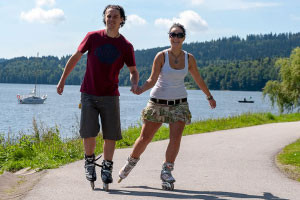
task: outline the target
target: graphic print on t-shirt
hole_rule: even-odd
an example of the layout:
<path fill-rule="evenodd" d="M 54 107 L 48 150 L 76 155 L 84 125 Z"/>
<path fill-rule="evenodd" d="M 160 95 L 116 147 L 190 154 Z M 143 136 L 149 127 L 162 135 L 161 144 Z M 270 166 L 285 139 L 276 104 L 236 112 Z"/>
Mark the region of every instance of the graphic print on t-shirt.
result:
<path fill-rule="evenodd" d="M 101 62 L 106 64 L 110 64 L 110 65 L 114 63 L 119 57 L 120 56 L 120 52 L 118 50 L 114 45 L 110 44 L 104 44 L 104 45 L 97 47 L 94 53 L 94 55 L 96 55 L 100 61 Z"/>

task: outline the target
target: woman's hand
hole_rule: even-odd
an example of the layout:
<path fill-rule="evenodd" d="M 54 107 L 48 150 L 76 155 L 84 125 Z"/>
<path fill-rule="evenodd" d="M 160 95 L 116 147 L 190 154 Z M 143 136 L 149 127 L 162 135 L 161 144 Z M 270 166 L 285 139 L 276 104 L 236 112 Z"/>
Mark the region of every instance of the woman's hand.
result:
<path fill-rule="evenodd" d="M 216 102 L 213 98 L 209 100 L 210 107 L 213 109 L 216 107 Z"/>

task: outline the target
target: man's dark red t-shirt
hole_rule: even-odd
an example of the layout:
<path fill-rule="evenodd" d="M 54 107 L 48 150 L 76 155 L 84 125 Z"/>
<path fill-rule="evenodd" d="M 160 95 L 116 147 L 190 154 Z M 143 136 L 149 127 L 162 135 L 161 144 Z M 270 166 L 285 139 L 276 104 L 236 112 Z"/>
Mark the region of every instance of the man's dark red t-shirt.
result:
<path fill-rule="evenodd" d="M 81 87 L 80 91 L 89 94 L 99 96 L 119 96 L 118 84 L 119 82 L 119 73 L 125 63 L 128 67 L 132 66 L 136 66 L 133 46 L 130 42 L 126 40 L 124 36 L 120 35 L 118 38 L 114 38 L 108 37 L 105 30 L 101 30 L 97 31 L 89 32 L 85 37 L 77 49 L 82 53 L 88 52 L 87 59 L 87 63 L 85 75 Z"/>

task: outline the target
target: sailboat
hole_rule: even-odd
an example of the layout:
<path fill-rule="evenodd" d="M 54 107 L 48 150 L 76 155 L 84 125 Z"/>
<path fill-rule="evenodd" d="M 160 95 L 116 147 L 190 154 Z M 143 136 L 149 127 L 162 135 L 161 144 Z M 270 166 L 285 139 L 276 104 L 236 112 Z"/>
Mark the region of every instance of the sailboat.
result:
<path fill-rule="evenodd" d="M 18 93 L 17 98 L 19 103 L 22 104 L 43 104 L 47 98 L 47 95 L 41 95 L 43 96 L 37 95 L 37 75 L 36 78 L 35 86 L 32 91 L 32 92 L 26 95 L 19 95 Z M 38 53 L 37 56 L 38 58 Z"/>
<path fill-rule="evenodd" d="M 17 98 L 19 103 L 22 104 L 43 104 L 47 98 L 47 95 L 39 96 L 37 95 L 36 88 L 36 83 L 35 86 L 31 93 L 30 93 L 26 95 L 19 95 L 18 93 Z"/>

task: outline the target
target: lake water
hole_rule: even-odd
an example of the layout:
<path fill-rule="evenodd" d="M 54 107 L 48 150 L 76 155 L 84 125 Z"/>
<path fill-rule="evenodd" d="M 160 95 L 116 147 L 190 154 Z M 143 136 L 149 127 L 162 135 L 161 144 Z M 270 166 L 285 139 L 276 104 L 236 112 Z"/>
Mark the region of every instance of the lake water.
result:
<path fill-rule="evenodd" d="M 77 129 L 80 117 L 80 109 L 78 109 L 78 104 L 80 100 L 80 86 L 74 86 L 66 85 L 62 97 L 56 93 L 56 85 L 39 85 L 38 90 L 42 95 L 47 93 L 48 97 L 44 104 L 34 105 L 22 104 L 18 104 L 16 94 L 27 94 L 33 89 L 34 85 L 30 84 L 4 84 L 0 83 L 0 106 L 0 133 L 7 135 L 8 133 L 15 134 L 21 132 L 28 133 L 32 133 L 32 122 L 34 117 L 38 123 L 42 123 L 47 127 L 53 127 L 57 125 L 61 132 L 62 136 L 67 137 L 72 136 Z M 217 102 L 217 109 L 211 109 L 202 91 L 196 90 L 188 90 L 188 100 L 191 112 L 193 117 L 192 121 L 202 120 L 210 118 L 219 118 L 238 115 L 242 113 L 251 112 L 270 112 L 278 115 L 278 108 L 272 108 L 269 99 L 263 99 L 261 92 L 231 91 L 210 91 Z M 136 125 L 141 123 L 140 118 L 141 111 L 145 106 L 149 98 L 150 90 L 138 96 L 131 93 L 129 87 L 120 87 L 121 124 L 123 129 Z M 238 100 L 251 97 L 256 103 L 238 103 Z"/>

